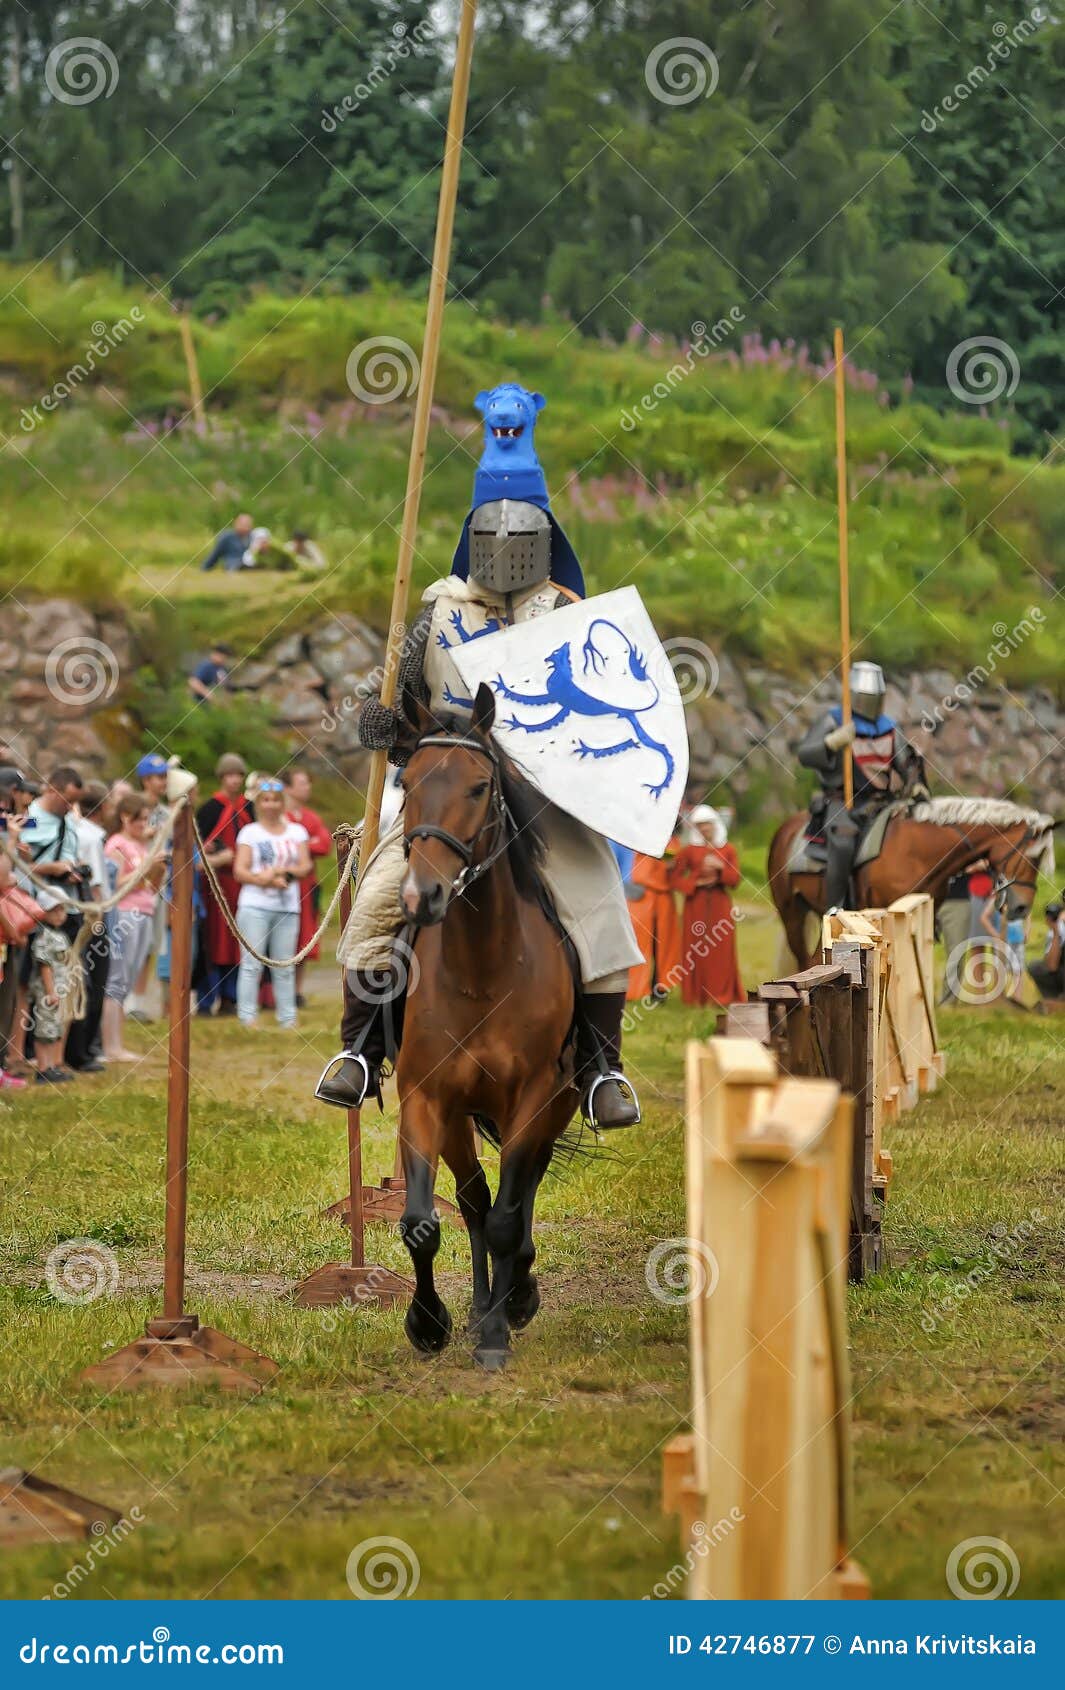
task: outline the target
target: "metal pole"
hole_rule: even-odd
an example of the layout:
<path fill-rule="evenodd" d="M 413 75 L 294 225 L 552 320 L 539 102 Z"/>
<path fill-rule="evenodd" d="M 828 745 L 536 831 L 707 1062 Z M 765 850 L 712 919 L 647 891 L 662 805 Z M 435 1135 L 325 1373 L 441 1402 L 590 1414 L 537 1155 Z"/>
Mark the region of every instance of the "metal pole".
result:
<path fill-rule="evenodd" d="M 167 1149 L 164 1290 L 164 1318 L 178 1319 L 184 1312 L 190 1071 L 191 995 L 194 852 L 192 811 L 187 800 L 176 817 L 172 840 L 172 874 L 170 920 L 171 985 L 169 999 L 169 1038 L 167 1092 Z"/>
<path fill-rule="evenodd" d="M 850 684 L 851 655 L 848 533 L 847 514 L 848 494 L 846 460 L 845 410 L 845 366 L 843 332 L 838 326 L 834 332 L 837 493 L 839 546 L 840 619 L 842 702 L 842 721 L 848 724 L 852 719 Z M 850 809 L 853 803 L 853 767 L 852 750 L 849 745 L 844 747 L 843 777 L 845 806 Z"/>

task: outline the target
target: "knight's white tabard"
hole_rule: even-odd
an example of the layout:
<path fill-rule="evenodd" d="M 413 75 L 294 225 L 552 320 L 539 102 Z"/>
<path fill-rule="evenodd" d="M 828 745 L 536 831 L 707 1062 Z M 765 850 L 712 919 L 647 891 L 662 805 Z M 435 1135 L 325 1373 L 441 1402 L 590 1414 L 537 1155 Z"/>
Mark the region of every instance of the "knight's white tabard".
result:
<path fill-rule="evenodd" d="M 496 701 L 495 738 L 535 787 L 561 809 L 610 839 L 649 855 L 661 856 L 673 832 L 688 773 L 688 748 L 684 709 L 673 671 L 636 588 L 630 586 L 558 609 L 548 615 L 458 644 L 448 652 L 472 699 L 480 682 L 492 686 Z"/>

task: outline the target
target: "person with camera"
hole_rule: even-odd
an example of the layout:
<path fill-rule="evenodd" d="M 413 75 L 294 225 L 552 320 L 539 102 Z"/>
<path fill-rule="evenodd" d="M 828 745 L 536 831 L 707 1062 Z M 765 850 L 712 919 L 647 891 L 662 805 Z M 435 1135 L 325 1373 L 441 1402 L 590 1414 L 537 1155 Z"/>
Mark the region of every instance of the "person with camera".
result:
<path fill-rule="evenodd" d="M 87 896 L 89 871 L 81 865 L 76 818 L 72 811 L 83 793 L 83 782 L 77 770 L 67 765 L 53 771 L 46 781 L 40 795 L 32 800 L 22 818 L 17 849 L 18 857 L 32 865 L 35 875 L 43 879 L 57 881 L 57 888 L 71 897 Z M 23 881 L 26 891 L 33 892 L 33 882 L 25 875 Z"/>
<path fill-rule="evenodd" d="M 284 784 L 276 778 L 261 779 L 255 799 L 256 819 L 237 834 L 234 873 L 240 888 L 236 914 L 237 924 L 260 955 L 279 960 L 290 958 L 297 953 L 300 918 L 300 884 L 312 871 L 307 828 L 286 818 Z M 248 949 L 242 948 L 237 987 L 237 1012 L 242 1025 L 253 1026 L 257 1022 L 262 965 Z M 296 1025 L 295 974 L 291 968 L 275 968 L 271 970 L 278 1024 L 285 1029 Z"/>
<path fill-rule="evenodd" d="M 1065 999 L 1065 901 L 1054 901 L 1045 905 L 1044 914 L 1047 925 L 1042 958 L 1029 964 L 1029 972 L 1038 989 L 1044 1003 L 1059 1003 Z"/>

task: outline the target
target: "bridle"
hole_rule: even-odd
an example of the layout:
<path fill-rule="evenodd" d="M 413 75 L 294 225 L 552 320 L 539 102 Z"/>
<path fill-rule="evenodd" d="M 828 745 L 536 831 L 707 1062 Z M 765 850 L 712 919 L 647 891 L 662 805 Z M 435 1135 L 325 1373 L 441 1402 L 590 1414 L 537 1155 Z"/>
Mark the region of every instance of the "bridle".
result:
<path fill-rule="evenodd" d="M 996 876 L 993 893 L 997 910 L 1004 912 L 1007 908 L 1007 894 L 1010 888 L 1022 883 L 1019 873 L 1009 877 L 1006 871 L 1016 857 L 1021 857 L 1032 866 L 1032 859 L 1024 849 L 1028 845 L 1036 842 L 1043 836 L 1028 824 L 1022 838 L 1012 846 Z M 1033 891 L 1038 878 L 1038 866 L 1035 880 L 1032 884 Z"/>
<path fill-rule="evenodd" d="M 479 739 L 465 735 L 434 734 L 423 737 L 416 743 L 412 757 L 424 747 L 439 746 L 469 750 L 487 759 L 491 767 L 491 788 L 485 816 L 472 839 L 465 841 L 435 824 L 423 823 L 403 833 L 404 860 L 409 860 L 411 845 L 418 839 L 437 839 L 455 854 L 463 865 L 449 887 L 448 900 L 462 896 L 469 887 L 486 872 L 507 847 L 515 825 L 502 793 L 498 759 L 493 749 Z M 476 850 L 486 832 L 501 827 L 504 831 L 503 843 L 479 862 L 474 861 Z"/>
<path fill-rule="evenodd" d="M 1038 841 L 1044 836 L 1028 823 L 1022 837 L 1015 843 L 1011 843 L 1001 866 L 996 870 L 992 894 L 997 909 L 1002 913 L 1007 907 L 1007 894 L 1011 887 L 1022 884 L 1020 872 L 1011 876 L 1007 872 L 1008 868 L 1018 857 L 1031 864 L 1031 859 L 1026 852 L 1025 847 Z M 961 831 L 961 842 L 964 846 L 969 843 L 969 836 Z"/>

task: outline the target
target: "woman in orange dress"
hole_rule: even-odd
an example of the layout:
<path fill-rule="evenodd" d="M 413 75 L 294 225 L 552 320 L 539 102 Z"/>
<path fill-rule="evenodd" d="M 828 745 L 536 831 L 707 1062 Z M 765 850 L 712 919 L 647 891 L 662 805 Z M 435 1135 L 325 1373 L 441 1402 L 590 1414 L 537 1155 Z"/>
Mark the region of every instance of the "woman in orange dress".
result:
<path fill-rule="evenodd" d="M 627 995 L 628 1002 L 650 997 L 664 998 L 679 981 L 681 974 L 680 928 L 672 879 L 677 840 L 671 840 L 662 859 L 635 852 L 630 877 L 626 889 L 629 900 L 628 909 L 636 939 L 644 958 L 643 963 L 630 968 Z"/>
<path fill-rule="evenodd" d="M 740 976 L 732 901 L 728 891 L 739 883 L 741 876 L 736 850 L 727 842 L 727 832 L 720 814 L 708 805 L 698 805 L 688 817 L 697 840 L 681 848 L 672 866 L 672 885 L 683 896 L 682 997 L 686 1005 L 724 1005 L 746 999 Z"/>

